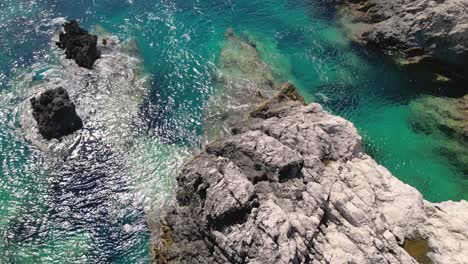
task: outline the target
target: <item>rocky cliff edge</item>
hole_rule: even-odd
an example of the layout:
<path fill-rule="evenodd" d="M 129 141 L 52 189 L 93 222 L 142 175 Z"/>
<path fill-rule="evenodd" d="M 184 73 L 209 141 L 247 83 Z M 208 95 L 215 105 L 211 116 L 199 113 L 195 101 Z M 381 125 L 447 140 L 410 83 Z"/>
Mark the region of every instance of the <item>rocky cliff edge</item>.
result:
<path fill-rule="evenodd" d="M 400 181 L 387 170 L 361 151 L 361 139 L 352 123 L 326 112 L 317 104 L 304 105 L 301 101 L 289 100 L 295 94 L 284 91 L 252 112 L 248 121 L 233 129 L 233 134 L 208 146 L 205 152 L 195 157 L 186 164 L 177 179 L 178 187 L 175 203 L 161 219 L 154 243 L 155 263 L 440 263 L 468 263 L 468 201 L 436 203 L 426 202 L 416 189 Z"/>
<path fill-rule="evenodd" d="M 439 0 L 435 1 L 423 0 L 333 0 L 333 2 L 345 3 L 349 8 L 353 22 L 363 22 L 361 26 L 355 27 L 354 33 L 359 40 L 370 45 L 375 46 L 390 54 L 398 54 L 405 58 L 407 63 L 416 63 L 423 62 L 431 66 L 439 73 L 458 79 L 466 79 L 466 68 L 468 60 L 468 0 Z M 350 22 L 345 20 L 348 27 Z"/>

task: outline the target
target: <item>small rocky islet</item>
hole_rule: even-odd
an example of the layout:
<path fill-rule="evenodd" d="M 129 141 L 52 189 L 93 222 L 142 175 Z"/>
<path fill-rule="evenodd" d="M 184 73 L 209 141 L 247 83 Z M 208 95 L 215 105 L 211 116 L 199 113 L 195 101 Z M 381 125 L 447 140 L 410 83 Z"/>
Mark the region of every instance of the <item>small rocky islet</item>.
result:
<path fill-rule="evenodd" d="M 361 139 L 354 125 L 342 118 L 329 114 L 318 104 L 306 104 L 290 83 L 282 86 L 270 75 L 270 70 L 256 56 L 255 47 L 238 39 L 231 30 L 225 36 L 233 46 L 239 45 L 251 53 L 249 65 L 256 65 L 254 69 L 261 69 L 260 82 L 266 89 L 256 89 L 251 86 L 240 95 L 233 91 L 226 91 L 235 106 L 246 106 L 228 125 L 230 132 L 220 139 L 214 134 L 206 148 L 186 163 L 177 179 L 177 195 L 173 205 L 167 208 L 166 213 L 151 220 L 156 223 L 153 247 L 155 263 L 412 263 L 416 261 L 434 263 L 465 263 L 468 247 L 468 205 L 466 201 L 434 204 L 424 200 L 417 190 L 401 182 L 362 151 Z M 77 114 L 75 105 L 64 88 L 59 87 L 44 92 L 30 101 L 40 134 L 46 139 L 59 138 L 83 128 L 83 121 Z M 89 35 L 74 21 L 66 24 L 57 45 L 65 50 L 66 58 L 75 60 L 78 66 L 92 70 L 95 62 L 101 55 L 97 47 L 97 37 Z M 460 113 L 467 110 L 460 98 L 449 115 L 454 122 L 438 115 L 428 115 L 429 122 L 442 123 L 461 138 L 466 137 L 466 128 L 459 125 Z M 397 47 L 408 57 L 431 55 L 435 61 L 442 57 L 434 50 L 418 47 L 400 46 L 394 43 L 391 48 Z M 369 4 L 360 3 L 357 11 L 382 9 L 383 3 L 377 2 Z M 362 35 L 370 42 L 383 34 L 370 32 Z M 393 13 L 384 12 L 378 16 L 380 23 L 391 18 Z M 450 65 L 463 65 L 467 60 L 447 59 Z M 258 106 L 238 99 L 246 95 L 245 100 L 264 101 Z M 463 47 L 458 51 L 448 48 L 463 58 L 467 55 Z M 242 64 L 226 61 L 226 68 L 233 64 L 242 68 Z M 233 82 L 220 78 L 219 82 Z M 442 127 L 434 124 L 430 129 Z M 387 37 L 384 43 L 391 43 Z"/>
<path fill-rule="evenodd" d="M 83 122 L 76 112 L 76 106 L 71 100 L 67 91 L 62 86 L 54 89 L 50 89 L 42 93 L 37 97 L 30 98 L 30 101 L 32 106 L 34 119 L 36 120 L 40 134 L 47 140 L 54 139 L 58 139 L 62 137 L 73 133 L 83 128 Z M 59 34 L 59 41 L 55 44 L 60 48 L 65 50 L 66 59 L 72 59 L 76 62 L 78 66 L 91 70 L 96 60 L 100 58 L 100 52 L 97 47 L 97 36 L 90 34 L 79 26 L 77 21 L 75 20 L 63 24 L 64 31 Z"/>
<path fill-rule="evenodd" d="M 47 140 L 54 138 L 58 139 L 63 136 L 70 134 L 82 128 L 83 128 L 83 123 L 81 118 L 77 114 L 75 105 L 70 99 L 67 91 L 64 88 L 60 87 L 59 88 L 48 90 L 41 94 L 36 98 L 30 99 L 33 110 L 33 115 L 37 123 L 40 134 Z"/>
<path fill-rule="evenodd" d="M 72 20 L 71 22 L 66 22 L 63 26 L 64 31 L 59 34 L 59 40 L 56 44 L 58 47 L 64 50 L 67 59 L 72 59 L 80 66 L 91 70 L 96 60 L 100 58 L 101 54 L 97 47 L 97 43 L 98 37 L 90 34 L 85 30 L 81 28 L 76 20 Z"/>
<path fill-rule="evenodd" d="M 102 263 L 107 258 L 105 249 L 113 248 L 116 253 L 125 254 L 127 248 L 118 248 L 125 243 L 129 243 L 129 238 L 134 244 L 145 243 L 148 230 L 144 217 L 139 217 L 144 211 L 140 201 L 135 201 L 135 197 L 122 197 L 115 188 L 129 188 L 130 180 L 126 180 L 129 170 L 127 162 L 129 149 L 128 138 L 133 134 L 132 125 L 133 117 L 137 116 L 143 100 L 147 76 L 140 70 L 142 62 L 133 40 L 120 41 L 109 34 L 105 34 L 106 43 L 98 43 L 93 40 L 93 46 L 86 49 L 98 50 L 101 57 L 92 59 L 92 68 L 80 66 L 77 61 L 91 61 L 88 53 L 84 52 L 75 53 L 80 57 L 67 58 L 66 54 L 53 43 L 53 48 L 58 56 L 58 63 L 47 69 L 42 80 L 27 77 L 26 82 L 34 93 L 32 97 L 21 102 L 18 107 L 18 122 L 21 128 L 21 134 L 29 144 L 32 155 L 38 158 L 47 173 L 41 176 L 48 181 L 44 192 L 53 203 L 49 204 L 40 204 L 49 211 L 42 217 L 47 217 L 47 222 L 40 217 L 30 220 L 18 211 L 13 212 L 10 217 L 3 222 L 11 232 L 5 243 L 10 244 L 29 239 L 34 230 L 23 228 L 29 224 L 46 229 L 48 236 L 54 236 L 54 243 L 67 249 L 40 259 L 33 263 L 87 263 L 82 257 L 92 255 L 84 248 L 91 248 L 97 263 Z M 74 29 L 82 36 L 72 41 L 66 48 L 79 50 L 89 44 L 83 29 Z M 112 233 L 113 239 L 108 241 L 104 240 L 97 247 L 95 239 L 102 230 Z M 68 40 L 64 27 L 71 24 L 66 22 L 61 28 L 64 38 Z M 55 234 L 65 234 L 66 239 L 56 239 Z M 30 216 L 43 208 L 23 214 Z M 116 221 L 124 222 L 128 225 L 115 225 Z M 83 233 L 75 234 L 76 229 Z M 80 229 L 85 225 L 87 230 Z M 135 216 L 131 220 L 128 215 Z"/>

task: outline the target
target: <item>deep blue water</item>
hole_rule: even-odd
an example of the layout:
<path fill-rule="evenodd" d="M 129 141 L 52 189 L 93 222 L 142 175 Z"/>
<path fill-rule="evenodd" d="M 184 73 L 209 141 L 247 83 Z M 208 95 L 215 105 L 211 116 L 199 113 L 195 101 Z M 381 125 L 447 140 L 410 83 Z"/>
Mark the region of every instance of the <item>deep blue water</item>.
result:
<path fill-rule="evenodd" d="M 0 3 L 0 118 L 0 238 L 0 263 L 149 263 L 149 231 L 146 224 L 146 212 L 162 203 L 172 190 L 174 173 L 190 148 L 195 146 L 203 132 L 203 107 L 216 88 L 214 82 L 219 56 L 224 44 L 226 30 L 230 28 L 255 44 L 263 60 L 269 64 L 277 81 L 292 81 L 308 101 L 318 101 L 331 111 L 352 120 L 363 135 L 367 152 L 403 181 L 417 188 L 430 201 L 468 199 L 468 181 L 461 168 L 454 165 L 451 157 L 439 151 L 441 145 L 446 145 L 446 138 L 419 133 L 411 127 L 409 102 L 424 95 L 458 96 L 463 90 L 446 83 L 434 83 L 430 74 L 423 69 L 411 71 L 397 67 L 385 57 L 350 42 L 336 22 L 334 9 L 317 0 L 226 0 L 222 1 L 206 0 L 191 1 L 181 0 L 79 0 L 75 1 L 43 0 L 5 0 Z M 53 170 L 43 168 L 43 160 L 32 154 L 30 145 L 22 138 L 13 112 L 17 104 L 24 99 L 28 87 L 22 87 L 18 79 L 23 72 L 35 72 L 39 81 L 44 70 L 55 63 L 51 51 L 51 40 L 57 29 L 50 22 L 59 17 L 77 20 L 90 31 L 104 30 L 123 39 L 136 39 L 146 72 L 151 76 L 148 93 L 138 114 L 137 128 L 144 136 L 134 139 L 126 172 L 99 176 L 91 169 L 85 173 L 89 191 L 67 189 L 68 183 L 79 180 L 74 173 L 54 175 Z M 138 203 L 121 197 L 137 197 Z M 125 202 L 119 206 L 113 205 L 116 200 Z M 103 161 L 102 166 L 114 166 Z"/>

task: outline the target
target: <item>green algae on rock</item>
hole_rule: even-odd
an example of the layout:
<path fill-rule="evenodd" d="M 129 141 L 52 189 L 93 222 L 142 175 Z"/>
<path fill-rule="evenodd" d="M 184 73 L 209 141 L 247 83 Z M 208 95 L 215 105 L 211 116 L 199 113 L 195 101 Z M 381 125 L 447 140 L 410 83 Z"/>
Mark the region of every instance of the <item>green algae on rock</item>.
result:
<path fill-rule="evenodd" d="M 411 102 L 411 109 L 418 115 L 413 120 L 416 124 L 426 132 L 433 133 L 437 131 L 460 141 L 468 141 L 468 95 L 458 99 L 450 98 L 444 98 L 440 97 L 426 96 Z"/>

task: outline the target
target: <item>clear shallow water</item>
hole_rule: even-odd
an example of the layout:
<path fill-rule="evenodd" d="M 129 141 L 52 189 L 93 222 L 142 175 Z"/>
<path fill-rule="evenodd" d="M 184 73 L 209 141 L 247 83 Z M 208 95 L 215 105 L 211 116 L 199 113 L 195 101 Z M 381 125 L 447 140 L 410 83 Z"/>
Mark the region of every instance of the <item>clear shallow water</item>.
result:
<path fill-rule="evenodd" d="M 309 101 L 319 101 L 333 112 L 354 121 L 364 139 L 367 151 L 396 176 L 420 190 L 427 200 L 435 201 L 468 199 L 468 179 L 451 162 L 451 157 L 442 155 L 437 149 L 446 142 L 440 137 L 416 133 L 411 127 L 409 102 L 425 94 L 455 96 L 461 93 L 445 84 L 434 84 L 425 72 L 400 70 L 370 51 L 352 45 L 336 25 L 333 12 L 319 1 L 248 0 L 230 1 L 201 0 L 197 1 L 141 1 L 97 0 L 63 1 L 54 0 L 18 1 L 8 0 L 0 3 L 0 52 L 3 59 L 0 63 L 0 237 L 0 263 L 149 263 L 149 232 L 146 227 L 145 212 L 155 211 L 170 195 L 176 170 L 203 133 L 203 105 L 216 88 L 213 82 L 219 56 L 224 44 L 224 33 L 229 26 L 255 44 L 263 59 L 270 65 L 278 81 L 292 81 Z M 55 63 L 50 48 L 54 29 L 50 22 L 56 17 L 77 18 L 86 28 L 98 31 L 102 28 L 123 39 L 136 38 L 145 69 L 151 77 L 148 94 L 141 107 L 137 127 L 140 133 L 131 140 L 125 173 L 92 180 L 100 183 L 86 193 L 86 201 L 96 201 L 95 205 L 86 210 L 63 206 L 65 202 L 80 204 L 80 197 L 67 196 L 66 183 L 74 178 L 54 175 L 45 162 L 23 139 L 15 117 L 15 109 L 30 91 L 21 79 L 24 73 L 33 73 L 40 81 L 42 72 Z M 114 206 L 116 200 L 123 206 Z"/>

